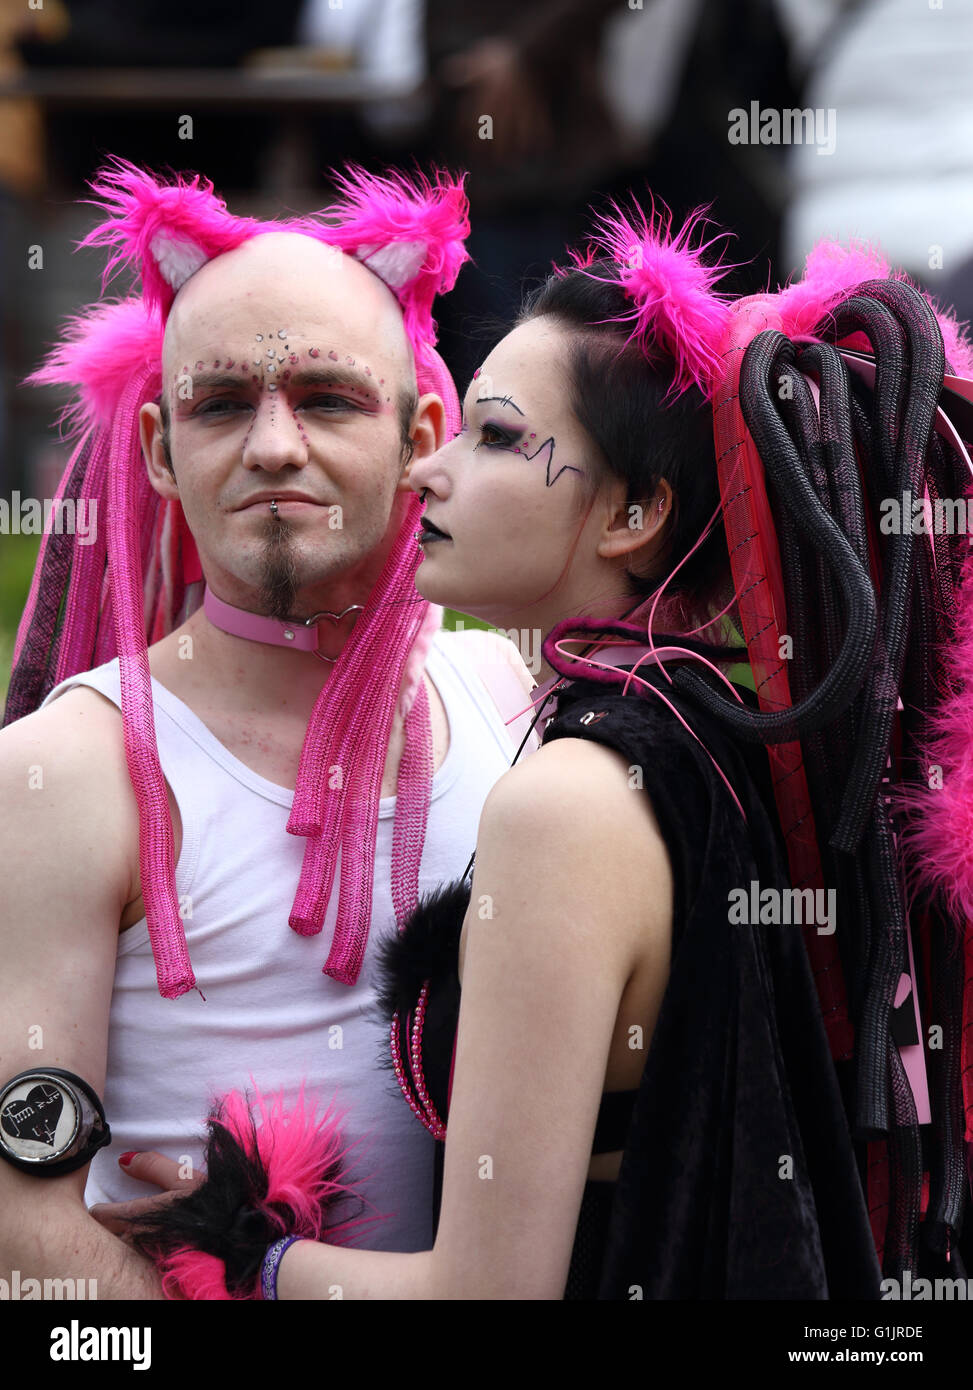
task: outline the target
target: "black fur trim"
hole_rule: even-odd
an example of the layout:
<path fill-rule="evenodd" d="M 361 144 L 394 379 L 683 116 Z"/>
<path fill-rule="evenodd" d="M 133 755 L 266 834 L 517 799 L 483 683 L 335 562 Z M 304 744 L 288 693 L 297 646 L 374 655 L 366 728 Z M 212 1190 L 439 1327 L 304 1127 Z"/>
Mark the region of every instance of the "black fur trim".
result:
<path fill-rule="evenodd" d="M 456 981 L 460 935 L 470 898 L 471 884 L 467 878 L 443 885 L 423 897 L 404 925 L 403 930 L 383 943 L 378 954 L 377 993 L 378 1007 L 389 1020 L 397 1010 L 402 1018 L 414 1008 L 424 981 L 429 980 L 433 988 L 440 983 Z"/>

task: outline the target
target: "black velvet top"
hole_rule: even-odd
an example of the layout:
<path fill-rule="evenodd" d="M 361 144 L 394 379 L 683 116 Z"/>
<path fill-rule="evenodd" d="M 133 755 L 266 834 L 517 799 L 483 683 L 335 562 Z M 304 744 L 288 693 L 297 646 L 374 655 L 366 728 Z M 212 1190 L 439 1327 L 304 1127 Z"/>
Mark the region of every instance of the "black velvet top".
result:
<path fill-rule="evenodd" d="M 776 819 L 768 810 L 770 790 L 764 749 L 745 750 L 656 673 L 645 678 L 660 686 L 718 762 L 746 812 L 746 823 L 705 751 L 658 698 L 576 680 L 561 693 L 543 742 L 582 737 L 618 750 L 641 774 L 670 857 L 674 892 L 670 975 L 634 1104 L 620 1123 L 625 1148 L 617 1183 L 587 1183 L 565 1296 L 625 1299 L 774 1299 L 879 1298 L 880 1275 L 854 1151 L 799 925 L 739 924 L 728 910 L 732 891 L 789 887 Z M 386 954 L 385 1008 L 407 1019 L 425 979 L 431 980 L 423 1034 L 422 1063 L 427 1089 L 442 1119 L 447 1119 L 448 1086 L 459 1001 L 456 953 L 470 885 L 453 884 L 423 902 Z M 405 1080 L 413 1078 L 403 1047 Z"/>

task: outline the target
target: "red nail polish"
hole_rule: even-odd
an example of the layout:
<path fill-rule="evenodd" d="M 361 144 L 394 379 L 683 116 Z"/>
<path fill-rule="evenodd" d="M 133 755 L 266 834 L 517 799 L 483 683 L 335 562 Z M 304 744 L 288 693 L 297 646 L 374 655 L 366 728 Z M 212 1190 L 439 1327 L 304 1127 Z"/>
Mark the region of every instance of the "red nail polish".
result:
<path fill-rule="evenodd" d="M 118 1160 L 119 1164 L 123 1166 L 128 1166 L 136 1155 L 136 1151 L 130 1151 L 120 1156 Z"/>

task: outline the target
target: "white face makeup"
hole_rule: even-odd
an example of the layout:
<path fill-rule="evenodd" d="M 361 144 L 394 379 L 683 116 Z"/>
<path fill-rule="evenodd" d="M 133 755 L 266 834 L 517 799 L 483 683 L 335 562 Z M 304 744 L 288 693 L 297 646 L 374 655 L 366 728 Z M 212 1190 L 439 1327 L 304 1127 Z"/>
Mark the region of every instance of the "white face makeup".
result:
<path fill-rule="evenodd" d="M 585 521 L 582 493 L 589 442 L 569 405 L 564 365 L 568 343 L 563 331 L 546 319 L 535 319 L 513 330 L 491 353 L 471 383 L 465 399 L 463 430 L 437 453 L 412 465 L 409 482 L 427 498 L 421 542 L 424 557 L 415 584 L 425 597 L 494 622 L 507 621 L 518 612 L 526 622 L 534 611 L 551 602 L 568 579 Z"/>

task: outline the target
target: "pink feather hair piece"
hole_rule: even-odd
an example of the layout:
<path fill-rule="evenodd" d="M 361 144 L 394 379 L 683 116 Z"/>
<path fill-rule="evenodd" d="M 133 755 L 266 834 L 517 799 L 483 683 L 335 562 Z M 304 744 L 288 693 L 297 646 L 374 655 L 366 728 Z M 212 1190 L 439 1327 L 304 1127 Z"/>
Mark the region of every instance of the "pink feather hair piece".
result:
<path fill-rule="evenodd" d="M 802 277 L 779 291 L 775 298 L 775 305 L 780 315 L 782 332 L 791 337 L 809 337 L 835 304 L 847 297 L 861 284 L 869 280 L 889 278 L 890 265 L 878 249 L 863 241 L 852 241 L 847 244 L 824 238 L 814 246 L 807 256 Z"/>
<path fill-rule="evenodd" d="M 253 1204 L 283 1236 L 290 1235 L 340 1246 L 351 1244 L 364 1228 L 382 1218 L 376 1214 L 360 1215 L 333 1224 L 329 1219 L 336 1203 L 352 1196 L 359 1209 L 363 1200 L 354 1187 L 334 1176 L 350 1152 L 342 1137 L 343 1112 L 330 1105 L 320 1117 L 301 1086 L 296 1099 L 289 1106 L 281 1091 L 264 1097 L 256 1087 L 253 1098 L 235 1090 L 222 1097 L 209 1121 L 223 1127 L 266 1176 L 266 1192 Z M 259 1292 L 231 1293 L 227 1288 L 222 1260 L 186 1245 L 157 1260 L 166 1297 L 185 1300 L 231 1300 L 259 1298 Z"/>
<path fill-rule="evenodd" d="M 902 837 L 908 852 L 910 875 L 916 885 L 942 895 L 951 916 L 967 923 L 967 931 L 973 930 L 973 551 L 965 564 L 957 596 L 951 638 L 945 653 L 948 686 L 943 701 L 932 716 L 920 763 L 928 776 L 935 767 L 941 770 L 941 785 L 924 788 L 899 792 L 898 805 L 909 814 Z"/>
<path fill-rule="evenodd" d="M 72 386 L 74 395 L 61 414 L 59 424 L 72 435 L 94 426 L 110 427 L 126 380 L 131 376 L 148 376 L 150 393 L 158 393 L 162 386 L 161 364 L 164 326 L 160 317 L 149 310 L 142 299 L 133 297 L 114 303 L 98 304 L 67 320 L 61 341 L 52 350 L 42 366 L 26 379 L 30 385 Z"/>
<path fill-rule="evenodd" d="M 674 363 L 673 391 L 677 396 L 694 384 L 711 397 L 722 370 L 721 344 L 730 319 L 729 299 L 714 288 L 732 266 L 721 263 L 706 263 L 705 251 L 731 234 L 721 230 L 707 240 L 700 240 L 710 226 L 703 207 L 695 210 L 673 236 L 671 211 L 663 204 L 659 212 L 653 199 L 650 214 L 634 203 L 629 211 L 612 202 L 612 212 L 597 215 L 595 233 L 587 252 L 573 255 L 573 267 L 602 280 L 592 269 L 594 257 L 606 257 L 618 266 L 620 283 L 633 302 L 632 310 L 617 321 L 633 325 L 629 340 L 637 339 L 649 357 L 661 349 Z"/>
<path fill-rule="evenodd" d="M 792 338 L 810 336 L 838 303 L 847 298 L 862 284 L 870 280 L 894 278 L 909 284 L 920 291 L 935 314 L 943 336 L 947 363 L 957 375 L 973 377 L 973 345 L 950 309 L 942 307 L 904 272 L 893 270 L 880 249 L 866 242 L 854 239 L 845 244 L 826 238 L 818 242 L 807 255 L 803 277 L 779 291 L 775 301 L 781 320 L 781 331 Z M 871 346 L 865 334 L 856 334 L 842 342 L 848 347 L 871 351 Z"/>

